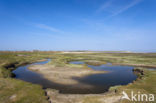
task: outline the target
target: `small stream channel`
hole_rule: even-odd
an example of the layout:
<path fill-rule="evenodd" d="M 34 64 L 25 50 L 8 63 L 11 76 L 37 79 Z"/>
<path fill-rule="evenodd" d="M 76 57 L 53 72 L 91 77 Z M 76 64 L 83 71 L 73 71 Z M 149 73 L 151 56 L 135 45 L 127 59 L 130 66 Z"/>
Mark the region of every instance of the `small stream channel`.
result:
<path fill-rule="evenodd" d="M 132 81 L 136 80 L 137 76 L 132 71 L 134 67 L 128 66 L 121 66 L 111 65 L 110 63 L 101 65 L 99 66 L 88 65 L 88 67 L 92 68 L 93 70 L 102 71 L 109 71 L 108 73 L 96 74 L 94 74 L 82 77 L 81 78 L 73 77 L 73 79 L 77 80 L 80 84 L 84 84 L 91 85 L 91 88 L 84 88 L 80 86 L 78 87 L 80 88 L 73 88 L 73 86 L 69 85 L 63 85 L 52 82 L 44 78 L 42 75 L 32 71 L 27 68 L 31 65 L 39 65 L 48 63 L 50 60 L 49 58 L 48 60 L 31 64 L 30 65 L 22 66 L 19 67 L 15 70 L 13 72 L 16 76 L 15 78 L 29 82 L 43 86 L 43 88 L 50 88 L 59 90 L 62 93 L 82 94 L 95 93 L 102 93 L 107 92 L 110 86 L 121 85 L 127 85 L 127 84 L 132 82 Z M 78 64 L 76 65 L 84 64 L 84 62 L 80 61 L 74 61 L 69 63 L 74 64 Z"/>

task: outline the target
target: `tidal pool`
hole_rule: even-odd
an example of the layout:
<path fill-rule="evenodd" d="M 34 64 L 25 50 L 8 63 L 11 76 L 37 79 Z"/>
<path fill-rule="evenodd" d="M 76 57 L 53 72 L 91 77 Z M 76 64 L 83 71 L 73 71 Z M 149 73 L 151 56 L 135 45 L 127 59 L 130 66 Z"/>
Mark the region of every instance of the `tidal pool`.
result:
<path fill-rule="evenodd" d="M 19 79 L 36 84 L 43 86 L 43 88 L 50 88 L 59 90 L 61 93 L 80 94 L 103 93 L 107 91 L 111 86 L 120 85 L 127 85 L 127 84 L 132 82 L 132 81 L 136 80 L 137 76 L 132 71 L 134 67 L 128 66 L 121 66 L 111 65 L 111 63 L 105 64 L 99 66 L 87 65 L 89 67 L 93 69 L 93 70 L 102 71 L 108 71 L 108 73 L 96 74 L 89 75 L 82 77 L 75 77 L 71 78 L 74 79 L 78 81 L 78 86 L 68 85 L 57 84 L 57 83 L 50 81 L 46 79 L 40 74 L 36 72 L 30 70 L 27 68 L 31 65 L 45 64 L 49 62 L 50 60 L 49 58 L 48 60 L 31 64 L 30 65 L 22 66 L 19 67 L 15 70 L 13 72 L 16 76 L 15 78 Z M 76 65 L 84 64 L 84 62 L 80 61 L 72 61 L 71 64 L 78 64 Z M 81 84 L 85 84 L 91 86 L 89 87 L 81 87 Z"/>

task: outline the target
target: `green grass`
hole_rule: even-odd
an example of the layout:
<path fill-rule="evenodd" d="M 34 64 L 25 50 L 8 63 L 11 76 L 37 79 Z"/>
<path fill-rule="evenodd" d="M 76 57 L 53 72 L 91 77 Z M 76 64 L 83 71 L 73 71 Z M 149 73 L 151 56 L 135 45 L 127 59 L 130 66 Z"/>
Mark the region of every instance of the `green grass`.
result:
<path fill-rule="evenodd" d="M 152 66 L 152 65 L 156 66 L 156 53 L 90 53 L 86 54 L 88 53 L 82 54 L 61 54 L 61 53 L 54 56 L 56 59 L 56 57 L 63 58 L 57 61 L 61 61 L 61 64 L 63 60 L 66 63 L 66 59 L 64 60 L 62 59 L 66 58 L 68 58 L 67 62 L 68 61 L 71 61 L 69 60 L 76 61 L 82 61 L 94 64 L 95 63 L 102 64 L 107 62 L 114 63 L 118 63 L 132 65 L 137 64 L 141 65 Z"/>
<path fill-rule="evenodd" d="M 3 79 L 5 78 L 2 79 L 1 77 L 0 82 L 0 103 L 48 103 L 46 99 L 45 93 L 44 92 L 40 86 L 39 85 L 35 85 L 28 83 L 18 80 L 10 78 L 7 78 Z M 14 96 L 15 96 L 14 98 L 10 98 Z"/>
<path fill-rule="evenodd" d="M 44 91 L 41 86 L 32 84 L 19 80 L 10 77 L 12 77 L 13 76 L 12 71 L 13 70 L 17 67 L 21 65 L 22 65 L 26 64 L 31 63 L 44 58 L 48 58 L 49 54 L 48 56 L 44 54 L 40 53 L 41 54 L 36 53 L 32 53 L 22 52 L 18 53 L 12 52 L 0 52 L 0 103 L 48 103 L 47 98 L 45 95 Z M 23 56 L 17 56 L 19 55 L 25 55 Z"/>

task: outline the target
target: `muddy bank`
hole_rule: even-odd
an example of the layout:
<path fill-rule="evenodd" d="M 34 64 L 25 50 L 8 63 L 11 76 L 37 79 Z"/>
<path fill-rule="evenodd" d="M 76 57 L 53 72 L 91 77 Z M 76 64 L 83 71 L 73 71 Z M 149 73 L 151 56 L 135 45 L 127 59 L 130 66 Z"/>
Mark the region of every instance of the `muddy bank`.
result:
<path fill-rule="evenodd" d="M 121 96 L 123 95 L 116 95 L 115 92 L 109 92 L 101 94 L 61 94 L 56 90 L 50 89 L 46 89 L 46 93 L 49 98 L 48 101 L 51 103 L 119 103 L 121 100 Z"/>

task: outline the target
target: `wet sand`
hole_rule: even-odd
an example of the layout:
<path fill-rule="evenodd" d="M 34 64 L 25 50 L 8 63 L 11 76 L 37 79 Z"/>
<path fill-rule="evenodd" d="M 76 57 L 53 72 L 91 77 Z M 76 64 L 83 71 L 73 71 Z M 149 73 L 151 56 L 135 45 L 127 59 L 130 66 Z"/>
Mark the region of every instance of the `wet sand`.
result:
<path fill-rule="evenodd" d="M 28 68 L 29 69 L 33 71 L 35 71 L 41 74 L 47 79 L 53 82 L 65 85 L 73 85 L 78 84 L 78 81 L 72 78 L 87 76 L 85 75 L 98 74 L 103 73 L 107 73 L 107 71 L 96 71 L 88 68 L 70 67 L 55 67 L 51 65 L 46 64 L 44 65 L 33 65 Z"/>

